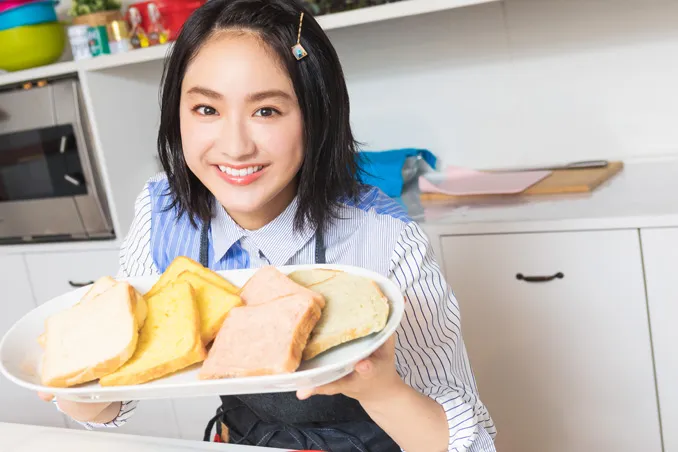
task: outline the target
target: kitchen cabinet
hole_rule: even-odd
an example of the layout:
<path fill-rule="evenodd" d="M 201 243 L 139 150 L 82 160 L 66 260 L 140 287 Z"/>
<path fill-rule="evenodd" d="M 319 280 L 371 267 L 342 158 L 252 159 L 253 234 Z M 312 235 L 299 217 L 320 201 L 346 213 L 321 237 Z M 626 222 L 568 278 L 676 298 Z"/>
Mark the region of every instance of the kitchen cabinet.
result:
<path fill-rule="evenodd" d="M 463 332 L 482 401 L 486 404 L 498 428 L 497 449 L 503 452 L 569 452 L 574 451 L 661 452 L 661 443 L 639 235 L 638 230 L 630 230 L 458 236 L 441 238 L 447 278 L 460 304 Z"/>
<path fill-rule="evenodd" d="M 20 255 L 0 256 L 0 287 L 2 287 L 3 300 L 2 315 L 0 315 L 0 337 L 4 335 L 14 323 L 36 306 L 29 281 L 28 274 L 24 257 Z M 24 423 L 47 426 L 64 427 L 65 423 L 64 417 L 50 404 L 39 399 L 35 393 L 20 387 L 0 376 L 0 422 Z"/>
<path fill-rule="evenodd" d="M 98 250 L 96 251 L 66 252 L 31 254 L 26 254 L 26 260 L 35 298 L 39 305 L 57 296 L 74 289 L 74 286 L 90 283 L 103 276 L 110 276 L 115 277 L 118 271 L 119 261 L 119 250 Z"/>
<path fill-rule="evenodd" d="M 663 426 L 664 452 L 678 452 L 678 383 L 678 356 L 675 349 L 678 344 L 678 287 L 676 283 L 676 270 L 678 266 L 678 228 L 668 228 L 664 229 L 646 229 L 641 232 L 648 300 L 648 306 L 654 351 L 657 386 L 661 420 Z"/>

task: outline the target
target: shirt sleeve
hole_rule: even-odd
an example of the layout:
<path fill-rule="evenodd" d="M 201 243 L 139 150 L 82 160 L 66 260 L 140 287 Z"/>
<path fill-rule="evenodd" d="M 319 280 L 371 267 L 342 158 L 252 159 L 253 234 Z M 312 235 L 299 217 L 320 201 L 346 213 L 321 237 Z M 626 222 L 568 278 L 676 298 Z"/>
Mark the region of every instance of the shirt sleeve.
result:
<path fill-rule="evenodd" d="M 135 214 L 129 232 L 125 238 L 121 247 L 119 261 L 120 267 L 117 275 L 118 279 L 141 276 L 147 276 L 159 274 L 155 265 L 151 251 L 151 216 L 152 210 L 150 194 L 147 184 L 135 200 Z M 138 403 L 137 401 L 126 401 L 121 404 L 121 408 L 116 418 L 107 423 L 77 422 L 89 430 L 97 428 L 116 428 L 124 424 L 134 413 Z M 59 410 L 58 404 L 55 398 L 55 404 Z"/>
<path fill-rule="evenodd" d="M 486 408 L 480 400 L 461 333 L 459 306 L 436 261 L 428 238 L 418 224 L 412 222 L 403 228 L 391 261 L 390 277 L 401 289 L 406 301 L 404 316 L 396 335 L 396 364 L 398 372 L 408 385 L 439 403 L 444 409 L 449 424 L 449 452 L 496 452 L 493 442 L 496 432 L 495 426 Z"/>

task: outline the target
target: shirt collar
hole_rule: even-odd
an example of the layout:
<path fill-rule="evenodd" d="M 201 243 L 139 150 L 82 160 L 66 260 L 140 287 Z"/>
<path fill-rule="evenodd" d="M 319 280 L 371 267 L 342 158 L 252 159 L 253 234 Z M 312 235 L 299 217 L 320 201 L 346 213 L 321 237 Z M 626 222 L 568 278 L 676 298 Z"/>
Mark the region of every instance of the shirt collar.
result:
<path fill-rule="evenodd" d="M 231 247 L 243 237 L 248 236 L 257 248 L 263 253 L 271 264 L 276 266 L 285 265 L 298 251 L 304 247 L 315 233 L 314 229 L 307 225 L 300 231 L 294 231 L 294 220 L 298 206 L 298 199 L 295 197 L 288 207 L 275 219 L 260 229 L 252 231 L 246 230 L 239 226 L 219 203 L 215 201 L 216 211 L 211 222 L 212 242 L 214 254 L 217 261 L 221 260 Z"/>

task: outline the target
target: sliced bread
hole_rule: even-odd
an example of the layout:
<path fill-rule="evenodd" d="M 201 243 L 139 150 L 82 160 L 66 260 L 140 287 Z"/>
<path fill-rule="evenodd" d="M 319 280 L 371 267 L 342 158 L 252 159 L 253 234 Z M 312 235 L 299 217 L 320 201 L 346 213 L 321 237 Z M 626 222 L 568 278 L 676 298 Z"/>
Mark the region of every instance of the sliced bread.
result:
<path fill-rule="evenodd" d="M 240 297 L 229 292 L 218 286 L 211 283 L 196 273 L 185 271 L 178 276 L 177 280 L 189 282 L 194 291 L 198 306 L 200 318 L 200 328 L 202 341 L 206 345 L 213 341 L 230 310 L 235 307 L 242 305 Z"/>
<path fill-rule="evenodd" d="M 294 372 L 300 364 L 303 350 L 306 344 L 310 333 L 320 317 L 321 309 L 317 302 L 307 294 L 294 294 L 268 303 L 233 308 L 226 318 L 199 373 L 199 379 L 214 379 L 278 374 Z"/>
<path fill-rule="evenodd" d="M 288 277 L 272 266 L 265 266 L 258 270 L 245 284 L 240 292 L 241 300 L 247 305 L 253 305 L 265 303 L 284 297 L 295 294 L 303 294 L 307 297 L 312 299 L 318 303 L 321 309 L 325 306 L 325 301 L 322 296 L 296 283 Z"/>
<path fill-rule="evenodd" d="M 310 269 L 308 270 L 298 270 L 287 275 L 291 280 L 304 287 L 306 287 L 326 281 L 332 278 L 341 272 L 337 270 L 325 269 Z"/>
<path fill-rule="evenodd" d="M 47 319 L 44 340 L 45 348 L 41 373 L 43 385 L 55 387 L 68 387 L 88 382 L 115 371 L 128 361 L 134 352 L 138 341 L 138 325 L 134 310 L 135 297 L 133 288 L 128 283 L 117 283 L 104 292 L 55 315 Z"/>
<path fill-rule="evenodd" d="M 194 292 L 190 284 L 185 281 L 178 281 L 166 287 L 161 291 L 146 299 L 148 306 L 148 315 L 144 326 L 141 331 L 137 348 L 130 360 L 116 371 L 101 378 L 99 383 L 103 386 L 113 386 L 141 384 L 170 374 L 203 360 L 206 355 L 200 332 L 200 319 L 198 307 Z"/>
<path fill-rule="evenodd" d="M 238 293 L 239 289 L 228 281 L 215 272 L 206 268 L 199 263 L 185 256 L 177 256 L 171 263 L 149 291 L 143 296 L 147 297 L 151 297 L 161 290 L 165 286 L 174 282 L 181 273 L 185 271 L 189 271 L 197 274 L 211 283 L 229 292 L 234 294 Z"/>
<path fill-rule="evenodd" d="M 77 304 L 86 303 L 107 291 L 118 283 L 116 280 L 108 276 L 99 279 L 94 283 Z M 135 312 L 138 328 L 140 329 L 143 325 L 145 321 L 147 313 L 147 308 L 145 300 L 141 294 L 132 287 L 133 293 L 132 301 L 133 311 Z M 38 337 L 38 342 L 44 349 L 46 339 L 45 332 Z"/>
<path fill-rule="evenodd" d="M 310 359 L 338 345 L 382 330 L 385 326 L 388 318 L 390 306 L 388 301 L 379 288 L 372 280 L 344 272 L 338 272 L 334 277 L 323 280 L 324 274 L 314 277 L 306 275 L 302 278 L 297 275 L 300 280 L 321 280 L 323 281 L 309 286 L 310 289 L 322 295 L 326 302 L 321 318 L 313 331 L 303 354 L 305 360 Z M 310 270 L 314 272 L 319 270 Z"/>

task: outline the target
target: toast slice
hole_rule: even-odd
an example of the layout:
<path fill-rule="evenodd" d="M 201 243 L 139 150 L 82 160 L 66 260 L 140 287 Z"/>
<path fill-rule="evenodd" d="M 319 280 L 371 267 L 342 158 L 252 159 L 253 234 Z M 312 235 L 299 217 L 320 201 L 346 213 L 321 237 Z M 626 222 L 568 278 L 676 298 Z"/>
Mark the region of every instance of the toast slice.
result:
<path fill-rule="evenodd" d="M 197 274 L 211 283 L 233 294 L 237 294 L 239 289 L 228 281 L 215 272 L 206 268 L 199 263 L 185 256 L 178 256 L 172 262 L 154 285 L 144 296 L 151 297 L 163 289 L 163 287 L 174 282 L 181 273 L 185 271 L 189 271 Z"/>
<path fill-rule="evenodd" d="M 121 282 L 114 285 L 102 293 L 52 316 L 47 320 L 44 339 L 45 349 L 43 360 L 41 377 L 44 385 L 55 387 L 69 387 L 88 382 L 115 371 L 128 361 L 135 351 L 138 342 L 139 330 L 134 310 L 134 290 L 129 284 Z"/>
<path fill-rule="evenodd" d="M 199 379 L 214 379 L 279 374 L 295 372 L 301 362 L 302 352 L 306 345 L 310 333 L 321 316 L 321 309 L 317 302 L 305 294 L 296 294 L 267 303 L 234 308 L 226 318 L 199 373 Z"/>
<path fill-rule="evenodd" d="M 185 271 L 178 276 L 177 281 L 185 281 L 189 283 L 193 289 L 196 297 L 199 311 L 200 321 L 200 328 L 202 341 L 206 345 L 213 341 L 230 310 L 243 304 L 240 297 L 229 292 L 218 286 L 212 284 L 196 273 Z"/>
<path fill-rule="evenodd" d="M 295 294 L 304 294 L 305 297 L 312 299 L 318 303 L 321 309 L 325 307 L 325 301 L 322 296 L 296 283 L 288 277 L 272 266 L 265 266 L 258 270 L 245 284 L 240 292 L 241 299 L 247 305 L 253 305 L 265 303 L 284 297 Z"/>
<path fill-rule="evenodd" d="M 291 280 L 304 287 L 308 287 L 328 280 L 342 272 L 338 270 L 324 269 L 311 269 L 307 270 L 298 270 L 287 275 Z"/>
<path fill-rule="evenodd" d="M 320 320 L 313 331 L 303 354 L 303 359 L 308 360 L 336 346 L 361 337 L 380 331 L 385 327 L 388 317 L 390 308 L 388 300 L 372 280 L 344 272 L 339 272 L 334 277 L 312 285 L 308 288 L 322 295 L 327 301 Z"/>
<path fill-rule="evenodd" d="M 100 385 L 105 386 L 133 385 L 144 383 L 167 375 L 204 360 L 206 353 L 200 334 L 200 320 L 198 307 L 193 289 L 188 282 L 180 281 L 166 287 L 160 292 L 146 299 L 148 306 L 148 315 L 144 326 L 141 331 L 137 348 L 130 360 L 116 371 L 100 378 Z"/>
<path fill-rule="evenodd" d="M 118 283 L 116 280 L 108 276 L 99 279 L 93 284 L 78 303 L 79 304 L 86 303 L 107 291 Z M 132 306 L 136 317 L 138 328 L 143 327 L 147 313 L 147 307 L 145 299 L 143 297 L 136 289 L 132 288 L 133 292 Z M 38 337 L 38 342 L 44 350 L 46 338 L 45 332 Z"/>

